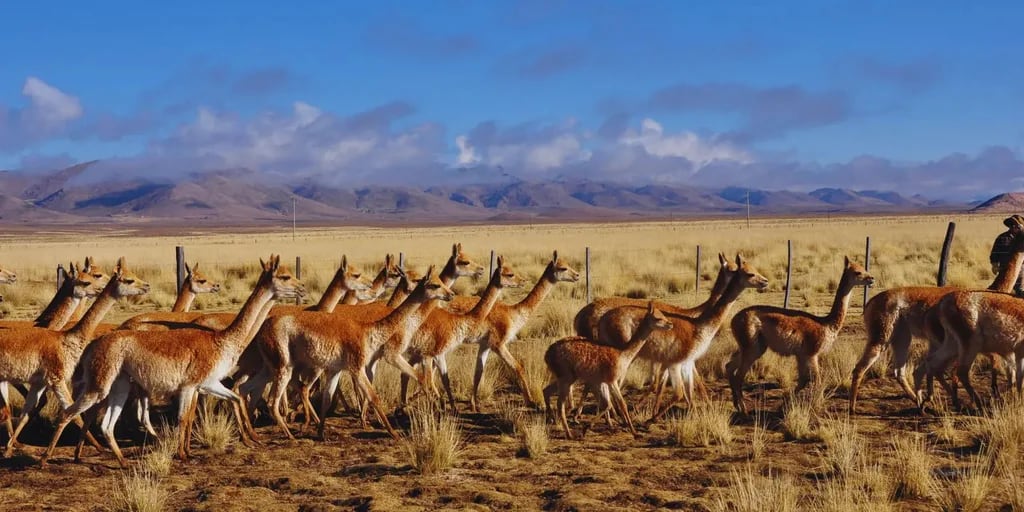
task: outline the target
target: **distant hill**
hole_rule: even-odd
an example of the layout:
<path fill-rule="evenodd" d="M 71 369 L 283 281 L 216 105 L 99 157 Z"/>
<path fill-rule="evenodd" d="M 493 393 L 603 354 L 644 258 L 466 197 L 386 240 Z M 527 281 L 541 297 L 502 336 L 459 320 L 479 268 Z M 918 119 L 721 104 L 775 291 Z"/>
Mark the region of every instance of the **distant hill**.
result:
<path fill-rule="evenodd" d="M 419 187 L 383 185 L 343 188 L 307 179 L 293 184 L 268 181 L 262 174 L 244 168 L 185 174 L 175 182 L 132 177 L 118 178 L 96 171 L 96 162 L 88 162 L 50 172 L 26 173 L 0 170 L 0 222 L 52 224 L 94 222 L 96 218 L 115 218 L 119 221 L 200 225 L 282 223 L 291 219 L 293 201 L 301 222 L 364 224 L 382 222 L 527 222 L 533 220 L 604 220 L 740 214 L 745 212 L 748 198 L 754 214 L 783 214 L 905 212 L 963 209 L 966 205 L 932 201 L 921 196 L 906 197 L 896 192 L 823 188 L 808 193 L 740 188 L 708 189 L 679 184 L 633 185 L 575 180 L 532 183 L 501 175 L 503 182 Z M 1024 211 L 1024 194 L 1003 194 L 976 209 L 1004 208 L 1008 211 Z"/>
<path fill-rule="evenodd" d="M 1024 212 L 1024 192 L 1007 193 L 1000 194 L 975 206 L 971 211 L 982 213 L 1019 213 Z"/>

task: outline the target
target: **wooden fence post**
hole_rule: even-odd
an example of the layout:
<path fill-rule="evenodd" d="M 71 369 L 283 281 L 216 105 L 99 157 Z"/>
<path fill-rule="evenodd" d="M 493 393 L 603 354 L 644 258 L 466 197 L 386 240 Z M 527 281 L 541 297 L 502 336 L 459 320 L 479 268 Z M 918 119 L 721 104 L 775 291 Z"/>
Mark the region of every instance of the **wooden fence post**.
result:
<path fill-rule="evenodd" d="M 404 262 L 405 264 L 404 258 L 404 254 L 403 252 L 399 252 L 398 259 L 398 268 L 404 271 Z"/>
<path fill-rule="evenodd" d="M 586 246 L 585 251 L 585 271 L 586 293 L 586 301 L 588 304 L 592 301 L 591 286 L 591 265 L 590 248 Z"/>
<path fill-rule="evenodd" d="M 698 244 L 696 248 L 696 272 L 694 293 L 696 296 L 699 292 L 699 286 L 701 271 L 701 246 Z"/>
<path fill-rule="evenodd" d="M 176 260 L 176 275 L 177 291 L 180 295 L 186 275 L 185 264 L 185 255 L 183 246 L 176 246 L 175 250 Z"/>
<path fill-rule="evenodd" d="M 783 308 L 788 308 L 791 286 L 792 264 L 792 244 L 791 240 L 787 240 L 787 269 Z"/>
<path fill-rule="evenodd" d="M 949 222 L 942 248 L 938 273 L 937 278 L 937 285 L 941 287 L 946 285 L 947 275 L 947 268 L 950 251 L 954 236 L 955 228 L 955 222 Z"/>
<path fill-rule="evenodd" d="M 58 292 L 62 288 L 65 278 L 66 274 L 62 264 L 58 264 L 56 271 L 56 283 Z"/>
<path fill-rule="evenodd" d="M 296 279 L 300 280 L 302 279 L 302 275 L 301 256 L 296 256 L 295 261 L 295 275 Z M 295 300 L 297 305 L 303 304 L 303 297 L 297 296 Z"/>
<path fill-rule="evenodd" d="M 491 249 L 490 254 L 490 262 L 489 271 L 487 277 L 488 283 L 494 273 L 494 269 L 496 262 L 496 258 L 495 251 Z"/>
<path fill-rule="evenodd" d="M 865 271 L 870 271 L 870 257 L 871 247 L 870 236 L 866 237 L 865 260 Z M 863 301 L 862 306 L 866 307 L 868 300 L 869 291 L 870 285 L 866 284 L 863 291 Z"/>

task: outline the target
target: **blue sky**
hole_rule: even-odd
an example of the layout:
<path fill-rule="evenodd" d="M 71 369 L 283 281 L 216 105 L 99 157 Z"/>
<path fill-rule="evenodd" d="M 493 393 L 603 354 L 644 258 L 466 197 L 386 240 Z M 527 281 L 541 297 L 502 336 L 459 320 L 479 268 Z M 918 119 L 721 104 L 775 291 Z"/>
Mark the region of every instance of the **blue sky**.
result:
<path fill-rule="evenodd" d="M 1024 30 L 1024 3 L 988 2 L 973 5 L 941 2 L 570 2 L 566 1 L 456 2 L 323 2 L 293 5 L 282 2 L 177 2 L 143 6 L 133 1 L 0 6 L 0 168 L 41 168 L 99 158 L 139 174 L 163 177 L 207 168 L 248 167 L 286 179 L 319 176 L 341 182 L 428 175 L 437 180 L 454 168 L 495 168 L 534 181 L 574 176 L 633 181 L 672 181 L 716 185 L 731 181 L 769 187 L 801 188 L 822 185 L 901 188 L 944 171 L 923 193 L 965 197 L 1024 187 L 1018 176 L 1024 137 Z M 867 155 L 883 160 L 859 181 L 839 178 Z M 964 167 L 947 168 L 961 152 L 977 172 L 965 177 Z M 1003 169 L 988 171 L 994 147 L 997 151 Z"/>

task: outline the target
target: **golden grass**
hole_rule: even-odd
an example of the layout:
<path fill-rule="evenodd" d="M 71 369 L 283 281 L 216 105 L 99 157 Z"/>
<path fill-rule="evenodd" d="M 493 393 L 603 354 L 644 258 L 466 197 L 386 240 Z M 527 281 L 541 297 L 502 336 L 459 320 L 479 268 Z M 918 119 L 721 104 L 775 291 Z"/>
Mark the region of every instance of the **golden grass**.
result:
<path fill-rule="evenodd" d="M 818 433 L 825 445 L 825 449 L 820 455 L 826 470 L 841 478 L 848 478 L 860 468 L 867 447 L 863 437 L 858 434 L 856 426 L 847 415 L 843 417 L 826 417 L 820 423 Z"/>
<path fill-rule="evenodd" d="M 902 434 L 893 437 L 890 441 L 889 455 L 893 462 L 893 478 L 900 488 L 902 495 L 914 497 L 927 497 L 935 488 L 935 479 L 933 473 L 934 462 L 931 453 L 931 448 L 923 436 L 907 436 Z"/>
<path fill-rule="evenodd" d="M 751 464 L 746 464 L 740 469 L 730 469 L 730 479 L 726 487 L 718 489 L 708 508 L 714 512 L 761 512 L 767 510 L 778 512 L 787 512 L 800 510 L 800 497 L 803 493 L 789 474 L 776 474 L 765 476 L 757 472 Z"/>
<path fill-rule="evenodd" d="M 532 459 L 539 459 L 547 452 L 549 441 L 548 428 L 545 419 L 542 415 L 530 415 L 532 416 L 521 418 L 516 424 L 516 429 L 520 443 L 520 452 Z"/>
<path fill-rule="evenodd" d="M 110 508 L 117 512 L 161 512 L 165 510 L 169 497 L 169 493 L 161 484 L 157 476 L 144 470 L 132 469 L 117 476 L 111 498 Z"/>
<path fill-rule="evenodd" d="M 411 419 L 410 433 L 405 442 L 411 465 L 422 474 L 434 474 L 448 470 L 455 465 L 462 452 L 462 430 L 455 418 L 447 414 L 440 414 L 435 410 L 429 407 L 418 407 L 412 410 Z"/>
<path fill-rule="evenodd" d="M 714 445 L 725 446 L 732 442 L 733 436 L 730 424 L 733 408 L 730 403 L 717 401 L 713 402 L 699 402 L 689 408 L 683 415 L 674 417 L 670 420 L 669 427 L 672 439 L 677 445 L 687 447 L 706 447 Z"/>
<path fill-rule="evenodd" d="M 193 432 L 193 437 L 212 454 L 223 454 L 232 446 L 238 434 L 232 418 L 223 413 L 215 412 L 211 409 L 204 414 L 200 414 Z"/>
<path fill-rule="evenodd" d="M 812 441 L 820 438 L 817 432 L 818 417 L 820 408 L 816 408 L 814 401 L 811 395 L 807 393 L 789 395 L 789 399 L 784 408 L 782 424 L 788 437 L 800 441 Z"/>
<path fill-rule="evenodd" d="M 972 512 L 985 509 L 986 505 L 990 500 L 993 487 L 996 480 L 989 471 L 986 464 L 987 454 L 982 453 L 974 457 L 965 469 L 956 476 L 937 478 L 932 494 L 943 511 L 953 511 Z"/>
<path fill-rule="evenodd" d="M 164 429 L 160 434 L 147 448 L 142 458 L 140 467 L 145 472 L 160 477 L 170 474 L 173 464 L 173 459 L 176 453 L 178 437 L 178 430 L 176 429 Z"/>

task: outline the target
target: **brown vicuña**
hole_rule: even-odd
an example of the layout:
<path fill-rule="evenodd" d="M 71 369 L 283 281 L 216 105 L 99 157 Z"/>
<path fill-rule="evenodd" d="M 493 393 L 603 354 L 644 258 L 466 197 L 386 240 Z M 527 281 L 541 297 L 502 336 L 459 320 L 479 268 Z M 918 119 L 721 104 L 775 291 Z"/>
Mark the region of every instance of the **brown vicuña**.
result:
<path fill-rule="evenodd" d="M 306 374 L 326 373 L 327 378 L 322 386 L 321 411 L 326 412 L 342 373 L 346 371 L 353 375 L 360 393 L 369 400 L 379 419 L 392 436 L 399 437 L 391 425 L 366 374 L 366 368 L 372 356 L 379 350 L 384 350 L 384 359 L 423 382 L 422 375 L 418 375 L 404 358 L 403 353 L 415 331 L 440 300 L 451 300 L 452 292 L 435 274 L 432 266 L 412 293 L 403 303 L 382 319 L 366 322 L 354 317 L 316 312 L 302 312 L 270 318 L 261 329 L 257 341 L 267 368 L 272 369 L 273 380 L 270 409 L 276 421 L 289 438 L 293 437 L 282 416 L 283 399 L 294 369 Z M 318 434 L 322 440 L 325 435 L 326 421 L 319 421 Z"/>
<path fill-rule="evenodd" d="M 893 376 L 908 398 L 919 404 L 920 398 L 910 382 L 906 372 L 906 366 L 909 360 L 911 341 L 916 337 L 928 340 L 930 351 L 936 350 L 942 343 L 941 326 L 938 322 L 937 310 L 929 314 L 944 296 L 960 289 L 953 287 L 916 286 L 892 288 L 879 293 L 870 299 L 864 309 L 863 319 L 867 333 L 867 340 L 863 353 L 852 374 L 849 401 L 849 412 L 854 413 L 861 384 L 867 371 L 881 355 L 884 349 L 892 346 Z M 1018 275 L 1024 262 L 1024 236 L 1018 236 L 1014 241 L 1008 263 L 1002 267 L 989 288 L 1001 292 L 1012 291 L 1015 280 L 1013 276 Z"/>
<path fill-rule="evenodd" d="M 409 346 L 408 351 L 411 364 L 421 363 L 423 373 L 430 388 L 434 390 L 432 365 L 436 364 L 452 410 L 457 410 L 448 372 L 446 357 L 450 351 L 465 342 L 479 343 L 481 339 L 488 335 L 490 326 L 486 319 L 498 302 L 503 288 L 521 288 L 522 281 L 513 270 L 506 266 L 502 256 L 497 256 L 497 265 L 487 285 L 473 309 L 463 314 L 450 312 L 440 308 L 434 310 L 415 333 Z M 401 402 L 403 406 L 406 402 L 409 377 L 403 373 L 401 377 Z"/>
<path fill-rule="evenodd" d="M 87 411 L 85 425 L 91 424 L 104 400 L 107 404 L 102 430 L 120 464 L 125 467 L 126 462 L 114 436 L 114 427 L 134 382 L 149 397 L 178 397 L 179 417 L 177 455 L 184 460 L 191 451 L 190 445 L 197 393 L 209 394 L 232 402 L 236 422 L 243 443 L 250 445 L 256 442 L 256 437 L 236 394 L 222 384 L 249 340 L 248 333 L 267 303 L 282 298 L 292 298 L 305 292 L 300 282 L 280 266 L 280 257 L 272 255 L 268 262 L 260 261 L 262 272 L 253 291 L 231 325 L 223 331 L 184 329 L 172 331 L 114 331 L 96 340 L 83 361 L 83 390 L 71 406 L 62 411 L 57 428 L 41 463 L 45 464 L 53 452 L 61 433 L 71 419 Z"/>
<path fill-rule="evenodd" d="M 652 418 L 657 418 L 668 411 L 677 402 L 684 400 L 693 405 L 694 378 L 696 362 L 707 352 L 732 306 L 746 288 L 764 289 L 768 284 L 768 280 L 738 254 L 736 260 L 736 270 L 722 295 L 712 307 L 705 309 L 697 318 L 666 314 L 673 326 L 671 330 L 655 332 L 639 354 L 639 358 L 660 364 L 672 382 L 676 400 L 659 411 L 660 403 L 665 384 L 666 374 L 660 378 L 661 385 L 656 391 Z"/>
<path fill-rule="evenodd" d="M 486 318 L 489 328 L 489 334 L 478 342 L 478 352 L 474 372 L 473 391 L 471 399 L 471 409 L 478 412 L 478 401 L 479 389 L 489 355 L 492 350 L 497 352 L 503 362 L 516 373 L 519 385 L 524 398 L 528 405 L 536 404 L 526 379 L 524 367 L 510 352 L 509 344 L 515 340 L 517 335 L 553 288 L 559 282 L 579 282 L 580 274 L 557 256 L 558 252 L 554 250 L 552 259 L 547 266 L 536 284 L 524 299 L 514 304 L 497 303 Z M 449 308 L 453 311 L 465 313 L 471 310 L 479 301 L 480 297 L 456 297 Z"/>
<path fill-rule="evenodd" d="M 36 404 L 47 390 L 51 390 L 64 408 L 72 404 L 72 395 L 69 384 L 74 369 L 87 345 L 93 340 L 93 331 L 114 304 L 118 298 L 143 294 L 149 292 L 149 285 L 138 279 L 127 269 L 123 257 L 118 262 L 115 272 L 83 318 L 71 329 L 60 331 L 39 327 L 10 328 L 0 331 L 0 380 L 6 382 L 28 384 L 29 388 L 18 425 L 11 433 L 6 449 L 6 456 L 11 456 L 18 437 L 36 408 Z"/>
<path fill-rule="evenodd" d="M 189 313 L 195 300 L 199 294 L 220 292 L 221 284 L 211 280 L 200 271 L 198 261 L 191 266 L 185 265 L 186 275 L 176 297 L 175 302 L 172 307 L 170 313 Z M 164 312 L 153 312 L 133 316 L 122 324 L 121 328 L 134 328 L 139 324 L 163 321 L 169 319 Z M 172 318 L 182 321 L 197 317 L 203 313 L 195 313 L 191 315 L 176 315 Z"/>
<path fill-rule="evenodd" d="M 601 331 L 603 323 L 607 334 L 614 335 L 614 329 L 621 325 L 629 325 L 620 329 L 619 336 L 620 344 L 624 343 L 632 337 L 630 332 L 637 326 L 646 313 L 647 300 L 622 297 L 598 298 L 580 309 L 574 318 L 574 328 L 577 336 L 598 339 L 602 337 Z M 695 317 L 714 304 L 723 293 L 735 269 L 730 263 L 724 253 L 719 252 L 718 257 L 720 268 L 726 270 L 718 273 L 707 300 L 697 306 L 686 308 L 655 300 L 655 306 L 664 313 L 684 316 Z M 622 309 L 623 306 L 632 306 L 636 309 Z"/>
<path fill-rule="evenodd" d="M 573 337 L 560 339 L 549 346 L 545 353 L 544 359 L 555 381 L 544 388 L 543 393 L 547 415 L 551 414 L 550 397 L 557 390 L 559 396 L 557 405 L 559 418 L 562 428 L 569 439 L 573 438 L 566 416 L 566 404 L 571 398 L 571 391 L 574 383 L 582 381 L 588 389 L 594 389 L 602 397 L 602 406 L 589 425 L 599 420 L 608 408 L 614 407 L 632 434 L 636 433 L 620 388 L 620 383 L 633 360 L 644 347 L 652 333 L 657 330 L 667 331 L 673 327 L 670 321 L 655 308 L 654 302 L 649 302 L 645 314 L 631 338 L 623 349 L 597 344 L 585 337 Z"/>
<path fill-rule="evenodd" d="M 803 311 L 763 305 L 747 307 L 737 313 L 731 321 L 732 332 L 737 344 L 737 350 L 726 365 L 734 406 L 745 415 L 747 411 L 743 398 L 742 387 L 747 373 L 756 361 L 769 349 L 781 356 L 796 356 L 799 379 L 795 392 L 799 392 L 819 375 L 819 356 L 827 352 L 838 337 L 843 325 L 849 305 L 850 296 L 855 287 L 873 284 L 874 278 L 859 264 L 852 262 L 846 257 L 832 306 L 828 314 L 824 316 L 817 316 Z"/>

